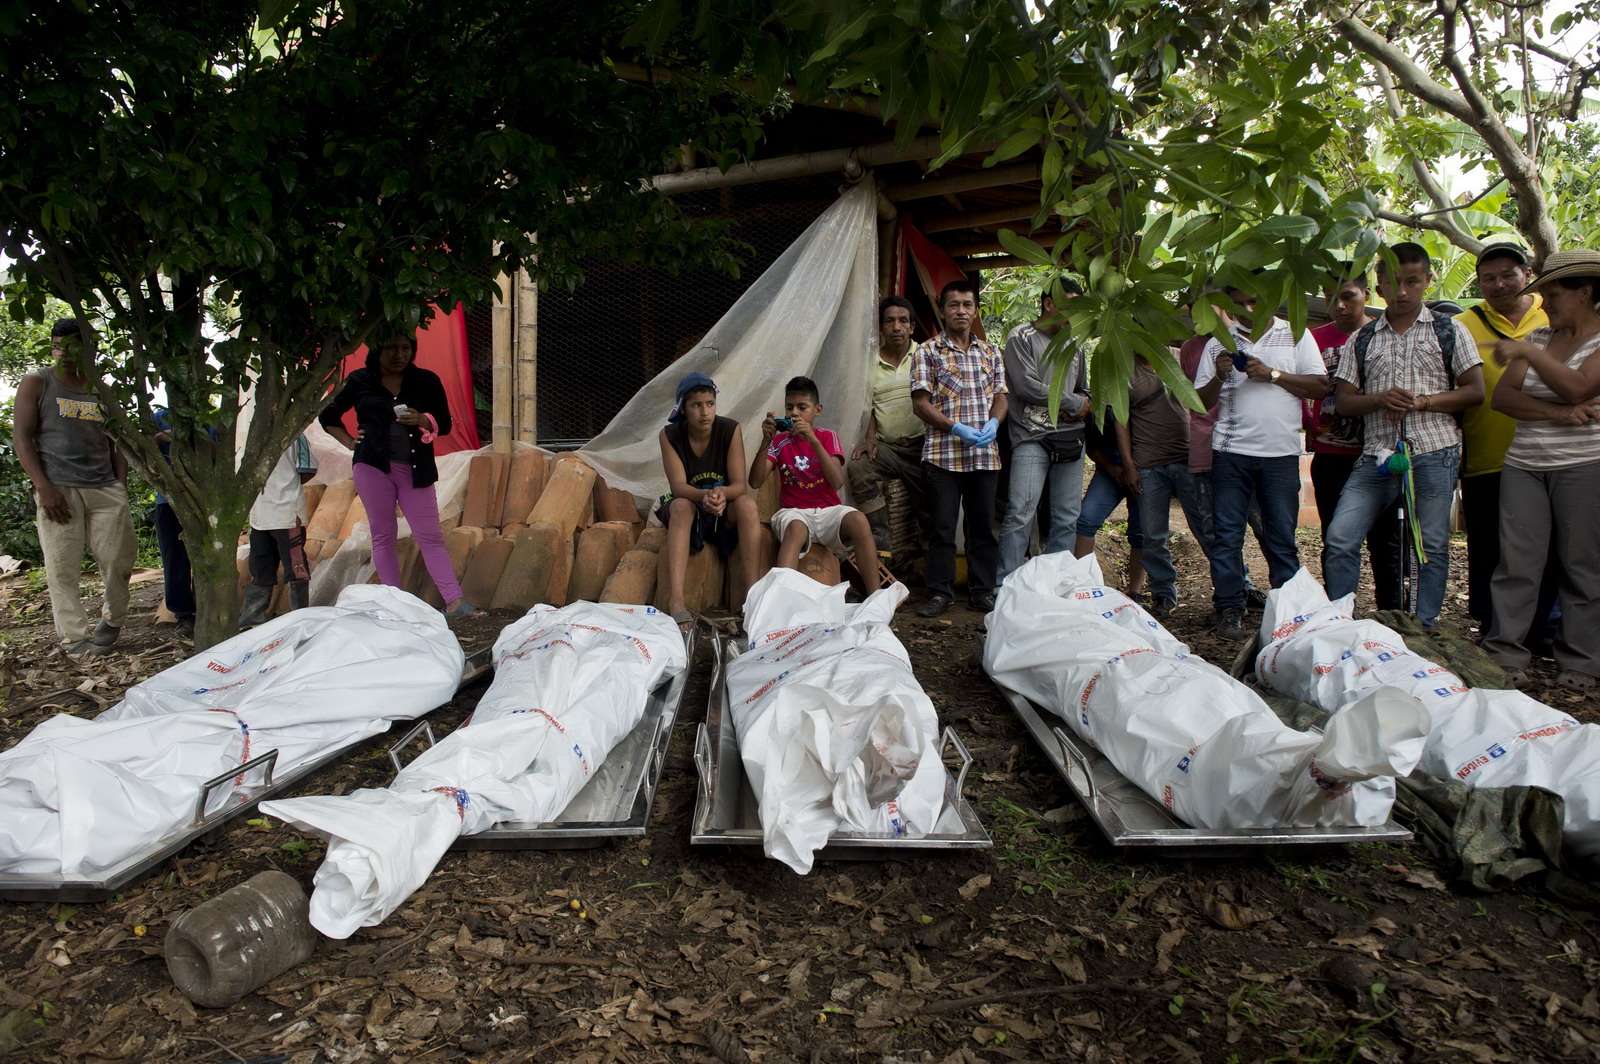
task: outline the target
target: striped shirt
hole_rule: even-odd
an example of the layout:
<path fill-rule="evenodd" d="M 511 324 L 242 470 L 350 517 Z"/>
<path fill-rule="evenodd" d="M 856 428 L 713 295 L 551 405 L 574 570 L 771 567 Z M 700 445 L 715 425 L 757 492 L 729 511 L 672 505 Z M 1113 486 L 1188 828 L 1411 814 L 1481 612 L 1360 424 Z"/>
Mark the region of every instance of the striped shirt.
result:
<path fill-rule="evenodd" d="M 1543 421 L 1518 421 L 1514 437 L 1505 455 L 1505 465 L 1528 471 L 1544 471 L 1600 462 L 1600 423 L 1593 422 L 1577 425 Z M 1552 403 L 1566 403 L 1542 379 L 1536 370 L 1530 367 L 1523 381 L 1522 391 L 1525 395 Z M 1566 366 L 1576 372 L 1600 346 L 1600 336 L 1595 336 L 1580 345 L 1566 361 Z M 1546 348 L 1553 334 L 1550 328 L 1541 328 L 1528 335 L 1528 342 Z"/>
<path fill-rule="evenodd" d="M 1004 364 L 1000 351 L 988 342 L 973 336 L 968 350 L 963 351 L 942 332 L 916 348 L 912 361 L 910 388 L 928 392 L 934 407 L 952 420 L 980 430 L 988 421 L 995 396 L 1006 392 Z M 927 426 L 924 437 L 923 460 L 952 472 L 999 470 L 1000 466 L 998 445 L 970 446 L 952 434 Z"/>
<path fill-rule="evenodd" d="M 1451 376 L 1446 370 L 1432 312 L 1425 305 L 1405 333 L 1396 333 L 1386 315 L 1363 327 L 1340 350 L 1336 378 L 1352 384 L 1371 396 L 1399 386 L 1417 395 L 1438 393 L 1452 389 Z M 1461 445 L 1461 434 L 1451 413 L 1432 411 L 1409 411 L 1403 422 L 1413 456 Z M 1401 423 L 1389 420 L 1386 410 L 1380 409 L 1365 415 L 1363 448 L 1366 455 L 1394 449 Z M 1457 382 L 1465 372 L 1482 364 L 1472 334 L 1459 320 L 1451 320 L 1455 333 L 1454 376 Z M 1374 330 L 1366 355 L 1363 381 L 1355 351 L 1357 338 L 1368 329 Z"/>

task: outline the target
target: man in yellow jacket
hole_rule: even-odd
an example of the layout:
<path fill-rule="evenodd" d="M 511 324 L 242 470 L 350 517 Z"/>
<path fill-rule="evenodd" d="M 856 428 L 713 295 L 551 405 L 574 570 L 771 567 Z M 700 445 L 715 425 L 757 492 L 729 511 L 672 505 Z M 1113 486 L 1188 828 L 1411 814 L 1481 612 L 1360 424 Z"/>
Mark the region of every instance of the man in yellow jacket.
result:
<path fill-rule="evenodd" d="M 1489 354 L 1500 339 L 1525 339 L 1533 330 L 1549 325 L 1540 294 L 1523 292 L 1533 277 L 1527 251 L 1515 243 L 1502 242 L 1488 245 L 1478 254 L 1476 272 L 1483 301 L 1458 316 L 1474 338 L 1483 361 L 1484 402 L 1464 412 L 1461 490 L 1468 554 L 1469 613 L 1485 632 L 1492 616 L 1490 583 L 1499 559 L 1500 482 L 1504 457 L 1515 431 L 1516 421 L 1492 409 L 1490 400 L 1503 369 Z M 1553 587 L 1547 586 L 1540 618 L 1545 616 L 1553 599 Z"/>

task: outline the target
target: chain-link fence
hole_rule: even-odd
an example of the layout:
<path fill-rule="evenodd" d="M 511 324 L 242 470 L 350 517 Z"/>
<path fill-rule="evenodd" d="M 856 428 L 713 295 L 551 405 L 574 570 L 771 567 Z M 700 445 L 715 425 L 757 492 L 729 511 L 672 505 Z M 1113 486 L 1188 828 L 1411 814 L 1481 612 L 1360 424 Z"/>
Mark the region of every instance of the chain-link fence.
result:
<path fill-rule="evenodd" d="M 738 279 L 708 270 L 687 271 L 674 276 L 665 270 L 596 257 L 583 262 L 585 281 L 575 292 L 541 291 L 538 302 L 538 440 L 545 447 L 577 444 L 596 436 L 641 386 L 692 348 L 750 284 L 838 197 L 837 174 L 682 194 L 675 199 L 690 217 L 732 219 L 732 236 L 748 247 Z M 485 305 L 468 310 L 466 326 L 473 378 L 480 408 L 480 438 L 489 443 L 491 420 L 486 414 L 492 392 L 492 335 L 490 306 Z"/>

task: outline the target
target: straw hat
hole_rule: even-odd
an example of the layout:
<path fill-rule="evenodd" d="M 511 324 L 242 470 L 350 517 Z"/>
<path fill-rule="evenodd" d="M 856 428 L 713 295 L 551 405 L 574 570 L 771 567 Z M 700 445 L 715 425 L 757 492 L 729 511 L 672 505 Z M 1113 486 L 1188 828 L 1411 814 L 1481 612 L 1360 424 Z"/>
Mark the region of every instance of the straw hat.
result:
<path fill-rule="evenodd" d="M 1571 250 L 1553 253 L 1545 260 L 1543 269 L 1537 278 L 1529 284 L 1524 291 L 1536 291 L 1547 287 L 1557 281 L 1572 278 L 1595 278 L 1600 286 L 1600 252 L 1587 250 Z M 1595 296 L 1600 299 L 1600 287 L 1596 288 Z"/>

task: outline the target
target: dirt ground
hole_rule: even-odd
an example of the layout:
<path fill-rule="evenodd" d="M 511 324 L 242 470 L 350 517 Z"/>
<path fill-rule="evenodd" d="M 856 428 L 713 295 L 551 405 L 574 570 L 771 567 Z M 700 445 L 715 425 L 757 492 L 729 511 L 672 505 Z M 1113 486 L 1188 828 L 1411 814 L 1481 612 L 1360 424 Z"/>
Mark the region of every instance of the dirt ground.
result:
<path fill-rule="evenodd" d="M 360 1063 L 370 1061 L 871 1061 L 1556 1061 L 1600 1059 L 1600 945 L 1595 918 L 1531 891 L 1480 896 L 1442 883 L 1437 866 L 1418 845 L 1367 845 L 1310 854 L 1142 859 L 1113 854 L 979 669 L 975 653 L 982 618 L 961 608 L 930 622 L 903 610 L 899 631 L 945 723 L 954 723 L 977 759 L 966 788 L 995 842 L 991 852 L 937 852 L 898 861 L 826 863 L 804 878 L 751 852 L 688 846 L 696 786 L 691 744 L 707 698 L 704 649 L 675 733 L 648 838 L 583 851 L 454 853 L 389 921 L 343 942 L 323 941 L 309 960 L 227 1009 L 195 1008 L 170 985 L 160 942 L 176 915 L 262 870 L 277 867 L 309 884 L 323 847 L 273 822 L 239 819 L 104 904 L 0 904 L 0 1060 Z M 159 581 L 142 582 L 121 652 L 100 663 L 76 666 L 51 649 L 44 596 L 25 575 L 0 585 L 0 748 L 57 711 L 91 714 L 186 652 L 151 622 Z M 1169 627 L 1202 655 L 1225 666 L 1237 648 L 1209 634 L 1207 581 L 1192 550 L 1179 549 L 1184 601 Z M 340 792 L 388 780 L 387 748 L 400 731 L 364 743 L 302 793 Z M 1600 701 L 1543 687 L 1534 693 L 1588 721 L 1600 721 Z M 442 733 L 469 713 L 481 684 L 432 715 Z M 488 643 L 504 617 L 458 629 L 470 648 Z M 1452 593 L 1445 619 L 1465 625 L 1464 600 Z M 1315 536 L 1301 546 L 1315 568 Z"/>

